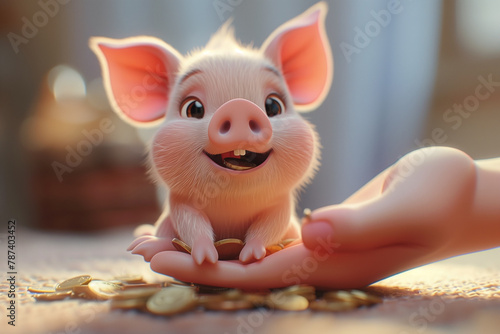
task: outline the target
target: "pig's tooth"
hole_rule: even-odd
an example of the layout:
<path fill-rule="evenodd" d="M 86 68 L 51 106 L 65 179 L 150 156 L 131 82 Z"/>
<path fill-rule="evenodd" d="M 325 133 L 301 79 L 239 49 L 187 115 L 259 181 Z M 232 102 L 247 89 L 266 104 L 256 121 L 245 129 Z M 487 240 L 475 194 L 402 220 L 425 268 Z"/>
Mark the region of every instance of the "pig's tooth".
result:
<path fill-rule="evenodd" d="M 233 151 L 233 154 L 236 156 L 241 156 L 246 154 L 246 150 L 242 149 L 237 149 Z"/>

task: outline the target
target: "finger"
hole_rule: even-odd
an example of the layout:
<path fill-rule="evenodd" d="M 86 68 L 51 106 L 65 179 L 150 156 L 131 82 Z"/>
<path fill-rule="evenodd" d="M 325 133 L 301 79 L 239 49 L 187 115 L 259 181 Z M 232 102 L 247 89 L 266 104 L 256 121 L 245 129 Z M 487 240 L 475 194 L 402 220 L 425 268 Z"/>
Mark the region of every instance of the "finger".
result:
<path fill-rule="evenodd" d="M 453 231 L 444 223 L 457 211 L 470 200 L 471 178 L 464 178 L 474 167 L 471 158 L 453 149 L 443 148 L 433 148 L 414 151 L 402 158 L 385 172 L 385 178 L 373 183 L 383 187 L 379 194 L 362 202 L 329 207 L 313 212 L 311 221 L 321 221 L 330 223 L 333 229 L 333 239 L 340 244 L 339 250 L 359 250 L 399 244 L 411 244 L 425 246 L 432 244 L 442 245 Z M 319 237 L 314 231 L 307 232 L 311 227 L 303 226 L 307 234 Z M 309 247 L 315 242 L 309 238 L 303 242 Z M 367 187 L 367 192 L 373 191 L 373 187 Z"/>
<path fill-rule="evenodd" d="M 363 202 L 378 196 L 382 193 L 384 185 L 392 167 L 390 167 L 385 170 L 379 174 L 360 189 L 353 194 L 344 201 L 343 204 L 353 204 Z"/>
<path fill-rule="evenodd" d="M 346 251 L 363 250 L 391 245 L 415 242 L 422 235 L 418 233 L 419 212 L 415 212 L 415 207 L 419 205 L 395 191 L 382 194 L 375 198 L 361 203 L 350 205 L 336 205 L 317 210 L 312 213 L 310 222 L 304 225 L 302 231 L 304 244 L 309 248 L 314 248 L 321 240 L 330 235 L 338 246 L 338 250 Z"/>
<path fill-rule="evenodd" d="M 406 155 L 380 175 L 370 184 L 341 205 L 328 207 L 313 212 L 311 221 L 331 224 L 333 237 L 340 245 L 339 249 L 347 250 L 366 249 L 406 243 L 421 245 L 441 245 L 450 235 L 450 228 L 444 225 L 450 220 L 450 215 L 457 211 L 463 203 L 470 201 L 470 188 L 470 178 L 464 179 L 464 174 L 470 173 L 474 165 L 469 157 L 453 149 L 443 148 L 428 148 L 414 151 Z M 303 230 L 305 245 L 310 248 L 317 244 L 316 238 L 321 238 L 319 232 L 323 229 L 305 224 Z"/>
<path fill-rule="evenodd" d="M 383 279 L 407 270 L 430 262 L 422 256 L 426 253 L 426 250 L 418 247 L 411 247 L 399 245 L 391 246 L 363 251 L 351 252 L 339 252 L 332 255 L 324 261 L 318 261 L 317 269 L 311 273 L 311 277 L 306 281 L 314 286 L 329 289 L 344 289 L 361 288 Z"/>
<path fill-rule="evenodd" d="M 335 239 L 338 244 L 340 249 L 348 250 L 365 249 L 375 246 L 383 245 L 387 244 L 386 239 L 382 240 L 378 243 L 368 242 L 361 242 L 365 240 L 359 237 L 371 233 L 370 229 L 364 229 L 360 226 L 363 222 L 354 223 L 355 213 L 351 210 L 361 210 L 363 207 L 366 211 L 370 211 L 368 203 L 375 206 L 379 205 L 383 192 L 387 186 L 388 178 L 392 173 L 394 167 L 391 166 L 379 174 L 368 183 L 348 198 L 340 205 L 334 205 L 322 208 L 313 212 L 310 222 L 303 225 L 302 236 L 304 243 L 308 248 L 312 249 L 318 245 L 319 240 L 323 239 L 327 236 L 333 236 L 335 228 Z M 352 209 L 352 205 L 357 205 L 356 209 Z M 381 230 L 385 225 L 378 226 Z M 377 223 L 373 223 L 369 225 L 374 225 Z"/>
<path fill-rule="evenodd" d="M 189 255 L 178 252 L 162 252 L 155 255 L 151 261 L 151 268 L 155 271 L 183 281 L 215 286 L 249 289 L 264 289 L 285 287 L 297 284 L 310 284 L 321 288 L 336 289 L 360 288 L 397 273 L 424 264 L 419 255 L 423 251 L 417 248 L 398 246 L 387 247 L 363 252 L 333 253 L 328 253 L 326 249 L 309 250 L 302 245 L 298 245 L 293 247 L 283 250 L 265 258 L 261 261 L 246 265 L 236 261 L 220 261 L 215 264 L 205 263 L 197 266 Z"/>
<path fill-rule="evenodd" d="M 284 287 L 306 281 L 292 277 L 287 277 L 288 272 L 295 264 L 303 258 L 309 256 L 311 252 L 301 245 L 297 245 L 278 252 L 266 257 L 262 260 L 248 264 L 244 264 L 234 261 L 219 261 L 215 264 L 207 263 L 197 265 L 189 255 L 178 252 L 161 252 L 155 255 L 151 261 L 151 268 L 155 271 L 167 275 L 172 276 L 180 280 L 201 284 L 237 288 L 262 289 Z"/>

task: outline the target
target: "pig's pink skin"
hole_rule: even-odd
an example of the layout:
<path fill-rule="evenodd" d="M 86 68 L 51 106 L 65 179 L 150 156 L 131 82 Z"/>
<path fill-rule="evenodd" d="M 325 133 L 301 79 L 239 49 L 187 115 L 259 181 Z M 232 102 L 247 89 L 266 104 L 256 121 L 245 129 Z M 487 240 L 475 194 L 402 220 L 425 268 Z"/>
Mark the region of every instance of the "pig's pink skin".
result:
<path fill-rule="evenodd" d="M 245 148 L 254 152 L 263 153 L 272 148 L 270 144 L 271 137 L 273 133 L 271 122 L 265 112 L 256 104 L 244 99 L 238 98 L 229 101 L 225 103 L 216 110 L 210 121 L 208 128 L 208 135 L 209 141 L 205 151 L 212 154 L 218 154 L 234 150 L 235 147 L 240 148 Z"/>
<path fill-rule="evenodd" d="M 199 265 L 205 262 L 214 263 L 218 260 L 213 241 L 226 238 L 240 238 L 246 243 L 240 254 L 240 261 L 251 262 L 265 257 L 265 247 L 277 243 L 284 238 L 300 238 L 300 231 L 295 212 L 295 199 L 297 191 L 311 179 L 318 166 L 319 152 L 318 137 L 312 126 L 300 116 L 295 109 L 310 110 L 322 102 L 330 85 L 332 73 L 332 62 L 330 50 L 324 31 L 326 3 L 319 3 L 303 14 L 279 27 L 266 41 L 260 49 L 241 46 L 235 41 L 230 28 L 226 25 L 209 41 L 206 48 L 183 57 L 169 45 L 152 38 L 142 37 L 120 40 L 97 38 L 92 40 L 92 47 L 101 61 L 106 89 L 114 109 L 126 120 L 135 125 L 163 123 L 152 143 L 150 157 L 152 175 L 169 187 L 168 208 L 157 222 L 154 235 L 139 236 L 128 249 L 149 261 L 155 253 L 173 249 L 171 238 L 178 237 L 192 247 L 192 258 Z M 243 171 L 230 170 L 214 163 L 205 153 L 220 154 L 238 149 L 261 153 L 271 151 L 266 161 L 258 167 Z M 187 117 L 182 111 L 184 101 L 195 98 L 204 105 L 204 116 L 200 119 Z M 271 117 L 266 116 L 265 101 L 270 95 L 280 99 L 284 107 L 281 114 Z M 227 134 L 220 130 L 226 121 L 231 121 L 232 132 Z"/>

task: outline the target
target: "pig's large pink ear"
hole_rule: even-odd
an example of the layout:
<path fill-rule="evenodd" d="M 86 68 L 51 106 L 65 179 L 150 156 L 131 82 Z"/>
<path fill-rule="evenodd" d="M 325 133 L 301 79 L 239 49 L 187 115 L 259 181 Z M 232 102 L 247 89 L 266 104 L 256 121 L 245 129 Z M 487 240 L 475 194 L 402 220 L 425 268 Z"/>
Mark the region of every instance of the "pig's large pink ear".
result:
<path fill-rule="evenodd" d="M 262 46 L 261 51 L 281 69 L 295 105 L 299 111 L 310 111 L 319 105 L 324 99 L 330 87 L 333 74 L 333 61 L 330 47 L 325 30 L 325 19 L 328 8 L 326 2 L 320 2 L 299 16 L 278 27 L 267 39 Z"/>
<path fill-rule="evenodd" d="M 159 39 L 144 36 L 118 40 L 100 37 L 91 38 L 90 47 L 97 55 L 101 65 L 104 83 L 108 97 L 114 110 L 126 121 L 136 126 L 155 125 L 163 120 L 166 115 L 170 92 L 182 56 L 173 48 Z"/>

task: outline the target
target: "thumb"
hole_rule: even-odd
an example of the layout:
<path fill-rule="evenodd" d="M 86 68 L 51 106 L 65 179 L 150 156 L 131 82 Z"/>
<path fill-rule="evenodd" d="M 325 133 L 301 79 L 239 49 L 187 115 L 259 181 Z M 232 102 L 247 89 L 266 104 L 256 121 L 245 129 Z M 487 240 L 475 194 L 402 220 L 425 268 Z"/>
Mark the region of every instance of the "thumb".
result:
<path fill-rule="evenodd" d="M 364 250 L 399 244 L 403 244 L 415 239 L 414 232 L 418 222 L 414 215 L 408 213 L 408 208 L 412 211 L 401 199 L 386 193 L 380 196 L 361 203 L 333 205 L 316 210 L 312 213 L 310 221 L 305 223 L 302 228 L 302 237 L 304 244 L 307 248 L 312 249 L 325 242 L 329 238 L 329 242 L 336 244 L 338 251 L 345 251 Z"/>

